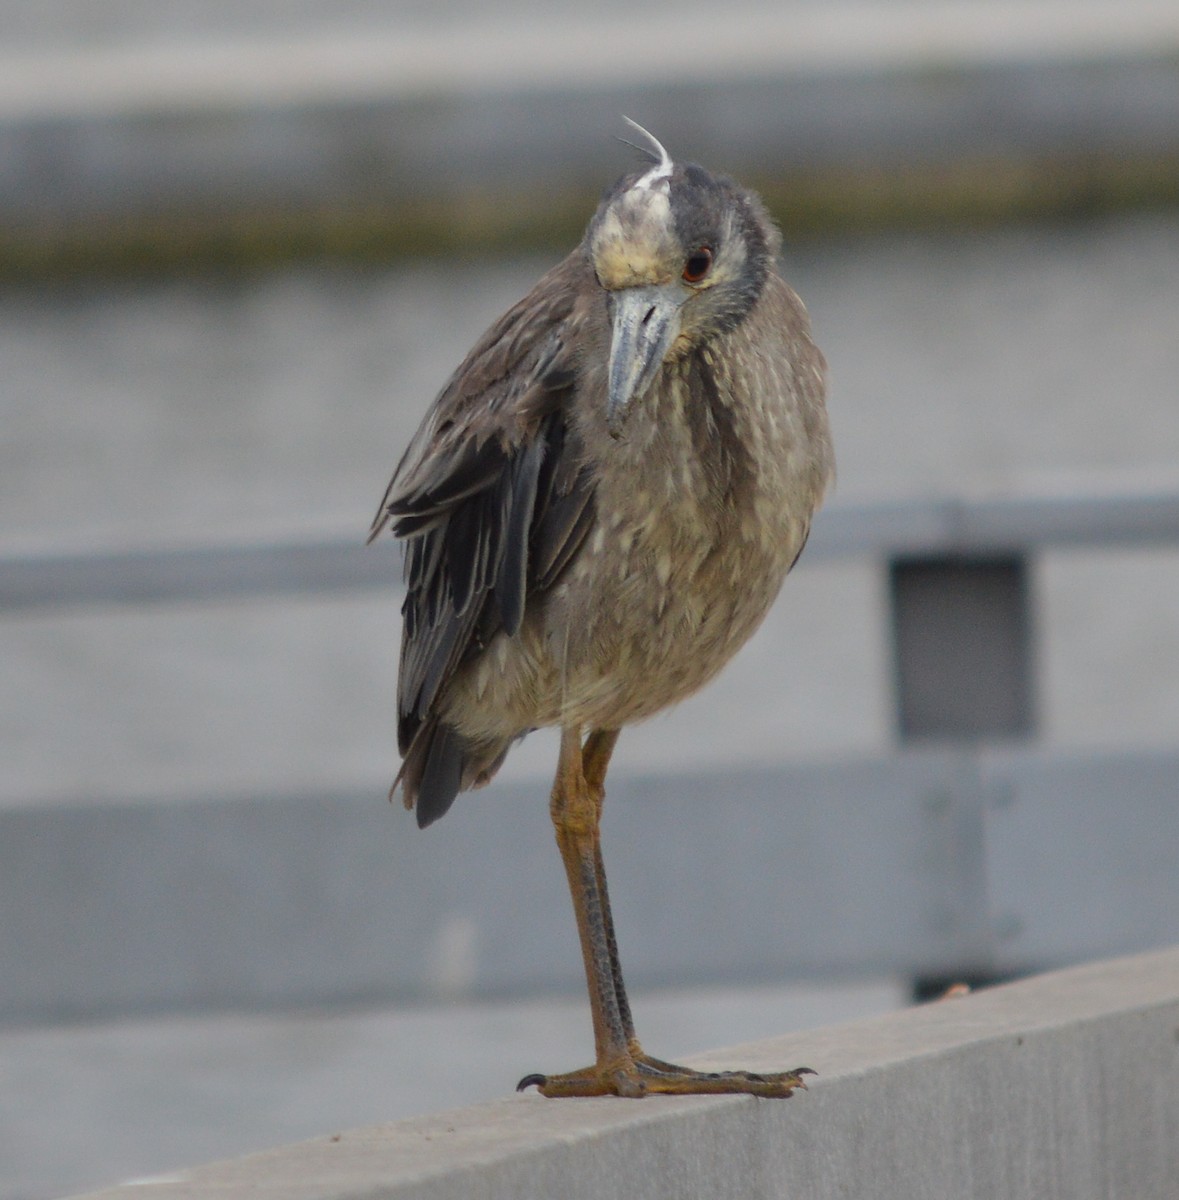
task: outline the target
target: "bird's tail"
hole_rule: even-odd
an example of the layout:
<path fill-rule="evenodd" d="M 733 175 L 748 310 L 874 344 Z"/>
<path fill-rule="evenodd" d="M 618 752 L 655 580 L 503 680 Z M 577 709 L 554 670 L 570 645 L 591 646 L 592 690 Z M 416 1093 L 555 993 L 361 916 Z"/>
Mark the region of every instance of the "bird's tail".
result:
<path fill-rule="evenodd" d="M 405 808 L 416 810 L 417 825 L 423 829 L 446 814 L 459 792 L 482 786 L 491 780 L 505 758 L 511 742 L 488 744 L 476 742 L 461 735 L 454 727 L 435 720 L 423 725 L 417 732 L 405 755 L 401 768 L 390 792 L 390 799 L 401 786 Z"/>

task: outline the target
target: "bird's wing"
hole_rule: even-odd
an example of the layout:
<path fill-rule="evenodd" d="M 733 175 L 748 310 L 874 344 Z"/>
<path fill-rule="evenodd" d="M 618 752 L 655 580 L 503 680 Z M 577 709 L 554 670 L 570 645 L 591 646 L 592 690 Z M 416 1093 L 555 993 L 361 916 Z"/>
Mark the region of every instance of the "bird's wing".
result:
<path fill-rule="evenodd" d="M 404 756 L 458 666 L 480 652 L 497 632 L 517 633 L 527 601 L 552 586 L 586 534 L 592 515 L 592 485 L 564 416 L 577 379 L 571 346 L 577 290 L 589 267 L 577 253 L 549 272 L 525 299 L 504 314 L 478 342 L 438 396 L 398 466 L 373 523 L 372 537 L 387 525 L 406 542 L 406 591 L 399 683 L 399 746 Z"/>

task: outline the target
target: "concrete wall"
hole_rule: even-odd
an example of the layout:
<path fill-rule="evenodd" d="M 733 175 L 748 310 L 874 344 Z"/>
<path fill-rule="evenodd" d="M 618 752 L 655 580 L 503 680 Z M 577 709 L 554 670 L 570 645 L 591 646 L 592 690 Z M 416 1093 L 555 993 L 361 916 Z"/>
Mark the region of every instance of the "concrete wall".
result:
<path fill-rule="evenodd" d="M 97 1193 L 105 1200 L 200 1200 L 250 1194 L 333 1200 L 356 1197 L 443 1200 L 546 1197 L 643 1200 L 789 1197 L 799 1200 L 870 1196 L 873 1200 L 1173 1200 L 1179 1185 L 1179 949 L 1078 968 L 872 1020 L 785 1037 L 705 1056 L 698 1063 L 780 1069 L 807 1062 L 820 1072 L 810 1089 L 786 1103 L 729 1097 L 556 1102 L 531 1095 L 390 1125 L 326 1135 L 310 1142 Z"/>

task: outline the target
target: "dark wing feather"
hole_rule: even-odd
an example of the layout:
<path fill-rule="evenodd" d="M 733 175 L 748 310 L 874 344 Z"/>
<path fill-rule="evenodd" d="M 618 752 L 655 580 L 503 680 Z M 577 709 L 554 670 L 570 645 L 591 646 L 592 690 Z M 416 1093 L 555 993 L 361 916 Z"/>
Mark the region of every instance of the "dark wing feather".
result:
<path fill-rule="evenodd" d="M 497 481 L 502 468 L 502 448 L 490 440 L 479 444 L 472 441 L 458 447 L 446 463 L 446 475 L 430 476 L 420 481 L 412 491 L 408 489 L 395 500 L 387 496 L 382 511 L 389 515 L 400 512 L 392 527 L 395 534 L 402 537 L 418 532 L 468 497 L 479 494 Z"/>
<path fill-rule="evenodd" d="M 592 482 L 566 424 L 566 411 L 577 382 L 571 346 L 578 290 L 590 277 L 583 257 L 574 253 L 547 276 L 484 335 L 439 395 L 399 464 L 373 524 L 373 538 L 387 525 L 406 542 L 404 622 L 399 679 L 399 745 L 406 762 L 401 772 L 408 802 L 418 801 L 420 824 L 443 814 L 460 787 L 470 786 L 463 738 L 437 721 L 437 704 L 458 667 L 478 654 L 499 631 L 518 632 L 529 600 L 552 586 L 587 532 L 593 513 Z M 496 766 L 506 747 L 487 749 Z"/>
<path fill-rule="evenodd" d="M 513 636 L 519 631 L 526 600 L 529 534 L 534 517 L 540 470 L 550 446 L 543 427 L 528 444 L 519 451 L 512 463 L 509 492 L 511 499 L 503 515 L 503 555 L 494 583 L 494 596 L 504 631 Z M 551 416 L 545 424 L 554 423 Z"/>
<path fill-rule="evenodd" d="M 566 427 L 560 423 L 552 428 L 550 452 L 543 463 L 538 483 L 538 500 L 535 507 L 530 542 L 531 570 L 534 588 L 542 592 L 552 586 L 584 538 L 594 514 L 592 502 L 593 492 L 588 468 L 573 451 L 567 452 L 565 447 Z"/>

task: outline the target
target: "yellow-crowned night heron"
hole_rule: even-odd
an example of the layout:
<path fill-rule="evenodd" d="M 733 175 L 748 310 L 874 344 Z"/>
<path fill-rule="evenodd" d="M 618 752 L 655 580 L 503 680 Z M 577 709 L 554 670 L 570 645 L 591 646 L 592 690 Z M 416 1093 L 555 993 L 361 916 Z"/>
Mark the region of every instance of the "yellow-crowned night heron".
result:
<path fill-rule="evenodd" d="M 373 537 L 387 524 L 405 541 L 407 589 L 399 682 L 400 787 L 423 828 L 444 815 L 459 792 L 489 782 L 515 739 L 540 726 L 558 726 L 562 737 L 550 810 L 573 898 L 592 1007 L 597 1063 L 566 1075 L 526 1077 L 546 1095 L 740 1092 L 784 1097 L 801 1084 L 805 1069 L 771 1075 L 696 1072 L 646 1056 L 635 1037 L 619 964 L 598 837 L 606 771 L 620 728 L 681 700 L 712 678 L 758 627 L 801 549 L 834 467 L 824 404 L 824 359 L 813 342 L 804 306 L 774 269 L 779 238 L 757 197 L 695 165 L 674 164 L 658 141 L 641 129 L 650 162 L 607 192 L 578 247 L 489 329 L 443 388 L 401 460 L 374 522 Z"/>

